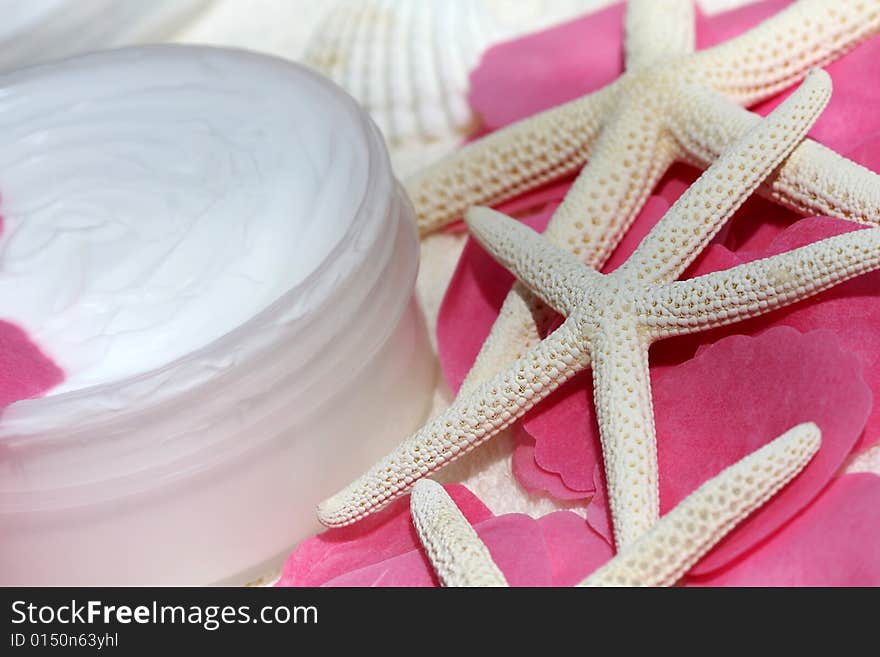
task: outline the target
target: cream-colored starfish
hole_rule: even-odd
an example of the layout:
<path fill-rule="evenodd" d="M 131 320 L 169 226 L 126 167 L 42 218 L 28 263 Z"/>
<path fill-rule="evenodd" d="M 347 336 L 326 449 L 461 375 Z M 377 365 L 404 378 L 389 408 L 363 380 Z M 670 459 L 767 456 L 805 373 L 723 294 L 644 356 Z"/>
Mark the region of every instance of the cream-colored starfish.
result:
<path fill-rule="evenodd" d="M 411 496 L 411 516 L 421 542 L 443 586 L 491 587 L 508 585 L 505 577 L 493 560 L 488 549 L 441 485 L 429 479 L 420 479 L 413 488 Z"/>
<path fill-rule="evenodd" d="M 821 71 L 809 76 L 801 88 L 718 160 L 678 200 L 622 266 L 609 275 L 599 274 L 527 227 L 489 209 L 472 209 L 467 218 L 473 235 L 541 299 L 568 318 L 563 324 L 524 356 L 470 394 L 459 396 L 446 412 L 431 421 L 357 481 L 319 506 L 319 518 L 329 525 L 349 524 L 402 493 L 415 481 L 499 432 L 575 373 L 592 364 L 608 491 L 618 549 L 626 546 L 651 527 L 658 515 L 656 448 L 647 361 L 649 343 L 669 336 L 727 324 L 804 298 L 841 281 L 880 266 L 880 228 L 839 236 L 788 253 L 687 281 L 666 283 L 680 274 L 754 188 L 799 141 L 827 100 L 830 79 Z"/>
<path fill-rule="evenodd" d="M 562 205 L 555 212 L 544 235 L 597 270 L 604 264 L 648 198 L 653 187 L 674 161 L 684 161 L 705 168 L 760 119 L 740 106 L 764 100 L 799 80 L 810 68 L 832 61 L 880 29 L 880 0 L 801 0 L 743 35 L 712 48 L 694 53 L 694 9 L 690 0 L 630 0 L 625 21 L 626 72 L 615 82 L 592 94 L 514 124 L 469 145 L 411 178 L 405 185 L 415 205 L 422 234 L 432 231 L 460 217 L 469 206 L 494 204 L 583 167 Z M 768 179 L 762 192 L 781 204 L 806 214 L 830 215 L 865 223 L 880 224 L 880 177 L 813 141 L 805 141 Z M 519 284 L 505 300 L 495 324 L 460 391 L 468 393 L 538 343 L 552 313 Z"/>
<path fill-rule="evenodd" d="M 645 534 L 584 580 L 579 586 L 671 586 L 682 578 L 693 565 L 739 523 L 765 503 L 803 469 L 819 449 L 821 441 L 819 428 L 814 424 L 806 423 L 797 426 L 723 471 L 699 487 L 664 516 Z M 442 584 L 449 587 L 506 586 L 507 582 L 485 545 L 442 487 L 429 479 L 422 479 L 412 488 L 411 515 L 424 549 Z"/>

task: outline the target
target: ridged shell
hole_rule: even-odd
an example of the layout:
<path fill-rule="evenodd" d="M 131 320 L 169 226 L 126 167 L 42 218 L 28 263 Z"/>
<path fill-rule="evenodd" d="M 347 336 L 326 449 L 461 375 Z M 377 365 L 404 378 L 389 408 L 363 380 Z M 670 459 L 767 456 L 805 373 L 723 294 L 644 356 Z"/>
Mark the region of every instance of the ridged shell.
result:
<path fill-rule="evenodd" d="M 473 125 L 473 116 L 467 103 L 468 75 L 487 47 L 501 40 L 604 3 L 599 0 L 557 0 L 551 3 L 532 1 L 489 0 L 341 0 L 324 17 L 307 45 L 303 61 L 338 83 L 356 98 L 370 113 L 383 132 L 392 150 L 408 145 L 418 146 L 461 138 Z"/>

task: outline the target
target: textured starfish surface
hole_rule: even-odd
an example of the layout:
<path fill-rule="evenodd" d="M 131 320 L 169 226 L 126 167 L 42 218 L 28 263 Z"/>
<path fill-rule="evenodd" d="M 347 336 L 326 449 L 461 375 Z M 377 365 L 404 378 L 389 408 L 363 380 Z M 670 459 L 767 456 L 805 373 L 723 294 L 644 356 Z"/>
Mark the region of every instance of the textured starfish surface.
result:
<path fill-rule="evenodd" d="M 664 516 L 645 534 L 584 580 L 579 586 L 670 586 L 680 580 L 695 563 L 737 525 L 803 470 L 820 446 L 820 432 L 816 424 L 806 423 L 795 427 L 703 484 Z M 442 487 L 431 480 L 422 479 L 412 488 L 411 513 L 421 542 L 443 586 L 505 586 L 507 582 L 485 546 Z"/>
<path fill-rule="evenodd" d="M 412 520 L 424 548 L 443 586 L 458 586 L 481 587 L 506 586 L 507 582 L 503 574 L 493 560 L 486 546 L 441 485 L 429 479 L 421 479 L 413 487 L 410 504 Z"/>
<path fill-rule="evenodd" d="M 678 277 L 742 202 L 800 141 L 829 98 L 830 81 L 826 73 L 817 70 L 791 96 L 726 152 L 681 196 L 623 265 L 609 275 L 598 273 L 529 228 L 486 207 L 469 210 L 467 218 L 473 236 L 549 306 L 568 318 L 562 325 L 511 365 L 471 392 L 459 396 L 445 413 L 435 418 L 354 483 L 319 506 L 319 518 L 328 525 L 352 523 L 406 490 L 415 481 L 504 429 L 568 378 L 592 364 L 596 404 L 611 511 L 618 550 L 626 546 L 654 525 L 659 513 L 656 449 L 648 365 L 648 348 L 655 340 L 732 323 L 799 300 L 880 265 L 880 229 L 863 230 L 831 238 L 780 255 L 689 280 L 669 282 Z"/>
<path fill-rule="evenodd" d="M 801 79 L 810 68 L 830 62 L 880 29 L 880 0 L 801 0 L 743 35 L 712 48 L 694 53 L 694 9 L 690 0 L 630 0 L 625 21 L 625 73 L 615 82 L 592 94 L 514 124 L 469 145 L 411 178 L 405 185 L 415 206 L 423 235 L 461 217 L 468 206 L 496 204 L 559 177 L 582 169 L 565 200 L 554 214 L 544 235 L 597 270 L 605 263 L 641 209 L 655 184 L 676 160 L 705 168 L 760 119 L 740 106 L 758 103 Z M 760 191 L 782 205 L 806 214 L 828 215 L 869 224 L 880 224 L 880 176 L 807 139 L 770 175 Z M 516 285 L 503 303 L 498 318 L 460 391 L 468 393 L 537 344 L 553 314 L 521 285 Z"/>

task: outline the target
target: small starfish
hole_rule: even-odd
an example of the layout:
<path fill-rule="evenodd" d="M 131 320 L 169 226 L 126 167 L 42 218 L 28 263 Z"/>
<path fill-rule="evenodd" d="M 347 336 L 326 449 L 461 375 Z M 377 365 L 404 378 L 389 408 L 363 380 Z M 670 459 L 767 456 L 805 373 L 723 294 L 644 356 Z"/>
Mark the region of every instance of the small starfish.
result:
<path fill-rule="evenodd" d="M 694 9 L 691 0 L 630 0 L 625 19 L 625 74 L 601 90 L 506 127 L 465 147 L 407 180 L 406 188 L 415 205 L 421 233 L 429 233 L 462 216 L 469 206 L 495 204 L 584 167 L 546 229 L 545 236 L 597 270 L 604 264 L 642 208 L 652 189 L 675 160 L 705 168 L 761 119 L 743 108 L 772 96 L 801 79 L 810 68 L 831 62 L 880 29 L 880 0 L 802 0 L 742 35 L 712 48 L 694 53 Z M 880 224 L 880 176 L 807 139 L 772 173 L 761 192 L 777 202 L 802 213 L 835 216 L 863 223 Z M 469 393 L 536 344 L 553 314 L 521 285 L 515 285 L 503 304 L 499 316 L 460 390 Z"/>
<path fill-rule="evenodd" d="M 472 208 L 466 217 L 474 237 L 547 304 L 568 318 L 562 325 L 520 359 L 469 394 L 459 396 L 447 410 L 427 424 L 355 482 L 319 506 L 319 518 L 328 525 L 349 524 L 406 491 L 413 482 L 500 432 L 570 377 L 592 364 L 596 405 L 617 547 L 621 549 L 650 528 L 659 514 L 656 450 L 647 355 L 652 341 L 727 324 L 793 303 L 880 265 L 880 228 L 833 237 L 781 255 L 685 281 L 665 282 L 678 277 L 747 196 L 804 135 L 827 100 L 830 82 L 826 73 L 817 71 L 791 96 L 728 151 L 681 196 L 623 265 L 609 275 L 599 274 L 521 223 L 486 208 Z"/>
<path fill-rule="evenodd" d="M 818 427 L 811 422 L 797 426 L 723 471 L 702 485 L 659 520 L 649 531 L 581 582 L 579 586 L 671 586 L 681 579 L 696 562 L 738 524 L 762 505 L 804 469 L 820 447 L 821 435 Z M 412 488 L 411 515 L 421 542 L 442 584 L 447 587 L 508 586 L 505 577 L 493 560 L 487 548 L 441 485 L 423 478 Z"/>

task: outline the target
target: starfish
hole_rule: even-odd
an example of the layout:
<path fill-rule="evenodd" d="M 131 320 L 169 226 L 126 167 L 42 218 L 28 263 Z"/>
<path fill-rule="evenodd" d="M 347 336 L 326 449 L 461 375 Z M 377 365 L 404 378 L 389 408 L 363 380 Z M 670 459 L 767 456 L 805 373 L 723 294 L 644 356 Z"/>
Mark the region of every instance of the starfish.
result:
<path fill-rule="evenodd" d="M 732 323 L 802 299 L 880 265 L 880 228 L 834 237 L 770 258 L 685 281 L 673 282 L 743 201 L 798 143 L 827 101 L 831 83 L 826 73 L 817 70 L 779 107 L 718 159 L 675 203 L 623 265 L 609 275 L 600 274 L 522 224 L 488 208 L 472 208 L 466 216 L 472 235 L 542 300 L 567 318 L 559 328 L 513 363 L 471 393 L 460 395 L 444 413 L 433 419 L 358 480 L 318 506 L 320 519 L 327 525 L 349 524 L 404 492 L 415 481 L 498 433 L 572 376 L 592 365 L 596 405 L 616 543 L 620 550 L 649 529 L 659 515 L 656 451 L 647 354 L 652 341 Z"/>
<path fill-rule="evenodd" d="M 712 48 L 694 53 L 694 7 L 690 0 L 630 0 L 625 19 L 625 74 L 596 92 L 501 129 L 416 174 L 405 183 L 423 236 L 455 220 L 473 205 L 492 205 L 581 169 L 568 195 L 551 219 L 544 235 L 597 270 L 605 263 L 645 203 L 653 187 L 676 160 L 705 168 L 761 119 L 741 106 L 760 102 L 801 79 L 807 71 L 837 58 L 880 29 L 880 0 L 801 0 L 743 35 Z M 807 139 L 769 177 L 761 192 L 777 202 L 802 213 L 834 216 L 864 223 L 880 224 L 880 176 Z M 503 304 L 499 316 L 460 390 L 467 394 L 535 345 L 545 332 L 552 313 L 521 285 L 515 285 Z M 679 102 L 685 93 L 690 102 Z"/>
<path fill-rule="evenodd" d="M 681 579 L 696 562 L 738 524 L 767 501 L 803 469 L 819 449 L 821 438 L 819 428 L 812 422 L 797 426 L 726 469 L 699 487 L 664 516 L 646 533 L 581 582 L 579 586 L 671 586 Z M 413 488 L 411 498 L 411 515 L 422 545 L 442 584 L 449 587 L 508 586 L 507 581 L 485 545 L 442 487 L 430 479 L 421 479 Z"/>

